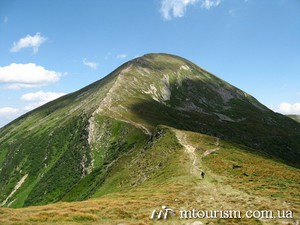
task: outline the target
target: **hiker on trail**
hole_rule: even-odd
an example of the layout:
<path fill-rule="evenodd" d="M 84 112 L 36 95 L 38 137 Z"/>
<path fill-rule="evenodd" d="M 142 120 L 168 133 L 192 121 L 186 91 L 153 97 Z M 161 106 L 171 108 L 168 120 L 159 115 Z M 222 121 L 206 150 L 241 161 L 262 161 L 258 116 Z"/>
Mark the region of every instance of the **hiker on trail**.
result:
<path fill-rule="evenodd" d="M 204 179 L 205 175 L 205 172 L 203 171 L 201 171 L 201 175 L 200 173 L 202 179 Z"/>

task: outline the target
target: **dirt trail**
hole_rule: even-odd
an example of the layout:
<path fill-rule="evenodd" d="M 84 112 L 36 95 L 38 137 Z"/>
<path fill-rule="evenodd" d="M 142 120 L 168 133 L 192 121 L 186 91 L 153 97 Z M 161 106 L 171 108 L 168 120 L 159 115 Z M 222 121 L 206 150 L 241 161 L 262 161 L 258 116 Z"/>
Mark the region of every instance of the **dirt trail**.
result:
<path fill-rule="evenodd" d="M 207 156 L 212 153 L 219 150 L 219 138 L 216 138 L 216 144 L 215 142 L 216 148 L 207 150 L 203 153 L 203 157 Z"/>
<path fill-rule="evenodd" d="M 176 137 L 182 146 L 184 146 L 186 152 L 191 160 L 191 174 L 195 175 L 200 178 L 192 190 L 183 191 L 182 194 L 190 197 L 193 201 L 190 202 L 192 208 L 195 204 L 200 205 L 206 209 L 223 210 L 240 210 L 244 212 L 248 209 L 258 209 L 259 205 L 271 209 L 280 209 L 289 208 L 288 203 L 261 196 L 254 196 L 240 190 L 232 188 L 231 186 L 223 183 L 225 178 L 213 173 L 209 169 L 205 171 L 206 175 L 204 179 L 201 179 L 201 172 L 203 167 L 201 163 L 203 157 L 205 157 L 214 152 L 220 150 L 220 141 L 217 137 L 215 144 L 216 148 L 206 150 L 201 157 L 197 157 L 196 148 L 187 141 L 188 135 L 183 131 L 175 130 Z M 269 225 L 278 224 L 276 219 L 259 220 L 263 225 Z M 286 220 L 280 220 L 281 224 L 296 224 L 295 220 Z"/>
<path fill-rule="evenodd" d="M 198 164 L 199 161 L 197 156 L 195 152 L 196 148 L 188 143 L 187 141 L 187 137 L 185 133 L 181 131 L 177 130 L 176 131 L 176 136 L 181 145 L 185 147 L 185 149 L 188 154 L 190 158 L 192 163 L 191 168 L 191 174 L 198 176 L 200 176 L 201 171 Z"/>
<path fill-rule="evenodd" d="M 181 145 L 184 146 L 184 147 L 190 158 L 192 163 L 191 168 L 191 174 L 198 176 L 201 176 L 202 169 L 200 169 L 201 167 L 201 157 L 199 160 L 196 153 L 195 152 L 196 148 L 187 142 L 187 135 L 184 131 L 175 130 L 176 136 Z M 216 148 L 207 150 L 203 153 L 202 157 L 204 157 L 214 152 L 219 150 L 219 138 L 216 138 L 216 140 L 215 144 Z"/>

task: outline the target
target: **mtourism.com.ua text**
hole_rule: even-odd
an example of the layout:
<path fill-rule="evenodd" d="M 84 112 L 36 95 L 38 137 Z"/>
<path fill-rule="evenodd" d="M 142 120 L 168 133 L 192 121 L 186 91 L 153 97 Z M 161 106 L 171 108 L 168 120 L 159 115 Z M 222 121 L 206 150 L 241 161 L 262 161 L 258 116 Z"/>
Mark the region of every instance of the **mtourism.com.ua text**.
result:
<path fill-rule="evenodd" d="M 289 210 L 280 210 L 276 211 L 268 210 L 249 210 L 244 213 L 242 211 L 238 210 L 200 210 L 192 209 L 190 210 L 181 210 L 179 211 L 180 217 L 180 219 L 201 219 L 205 218 L 212 219 L 240 219 L 245 218 L 249 219 L 253 218 L 258 219 L 272 219 L 277 218 L 288 219 L 293 218 L 293 212 Z"/>
<path fill-rule="evenodd" d="M 282 219 L 293 219 L 293 212 L 290 210 L 279 210 L 275 211 L 269 210 L 249 210 L 245 212 L 238 210 L 198 210 L 194 208 L 189 210 L 179 209 L 181 210 L 176 211 L 171 208 L 163 205 L 161 210 L 153 210 L 150 217 L 152 219 L 168 219 L 169 216 L 173 216 L 177 215 L 181 219 L 205 219 L 203 218 L 212 219 L 245 219 L 243 218 L 250 219 L 252 218 L 257 219 L 273 219 L 277 218 Z"/>

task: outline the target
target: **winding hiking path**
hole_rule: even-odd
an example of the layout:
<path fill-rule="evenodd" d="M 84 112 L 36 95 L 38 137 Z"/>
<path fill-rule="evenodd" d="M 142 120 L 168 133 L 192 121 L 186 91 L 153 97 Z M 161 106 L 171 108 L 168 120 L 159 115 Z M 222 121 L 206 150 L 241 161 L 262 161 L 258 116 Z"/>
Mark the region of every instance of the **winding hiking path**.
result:
<path fill-rule="evenodd" d="M 175 131 L 176 135 L 176 136 L 181 145 L 184 146 L 185 149 L 187 154 L 188 154 L 190 158 L 192 163 L 191 168 L 191 174 L 198 176 L 200 175 L 201 171 L 199 168 L 198 162 L 199 162 L 198 158 L 195 152 L 196 148 L 188 143 L 187 139 L 187 135 L 183 132 L 178 130 Z"/>
<path fill-rule="evenodd" d="M 197 155 L 195 152 L 196 148 L 190 144 L 189 143 L 187 140 L 187 135 L 185 132 L 178 130 L 175 131 L 176 135 L 176 136 L 181 145 L 184 146 L 185 149 L 190 158 L 192 163 L 191 168 L 191 174 L 198 176 L 200 176 L 202 171 L 200 168 L 201 166 L 199 162 L 201 162 L 202 157 L 208 156 L 210 154 L 214 152 L 219 150 L 219 138 L 216 138 L 216 140 L 215 144 L 216 148 L 212 149 L 209 149 L 205 151 L 200 159 L 198 159 Z"/>
<path fill-rule="evenodd" d="M 209 170 L 207 171 L 207 178 L 197 182 L 194 182 L 195 186 L 193 188 L 182 191 L 180 195 L 190 198 L 191 203 L 200 205 L 205 209 L 232 210 L 240 210 L 244 212 L 249 209 L 255 209 L 255 207 L 261 206 L 269 208 L 282 209 L 290 207 L 289 203 L 265 197 L 252 195 L 238 189 L 236 189 L 222 181 L 227 178 L 218 175 Z M 179 143 L 183 146 L 190 159 L 191 163 L 190 173 L 200 178 L 201 180 L 202 164 L 202 159 L 219 150 L 220 150 L 220 141 L 217 137 L 215 143 L 215 148 L 206 150 L 201 156 L 197 156 L 196 149 L 192 144 L 188 142 L 188 134 L 186 131 L 174 130 Z M 261 224 L 268 225 L 278 224 L 278 220 L 275 218 L 266 220 L 260 219 Z M 298 224 L 296 220 L 280 219 L 281 224 Z M 191 222 L 192 223 L 181 223 L 183 224 L 190 225 L 195 224 Z M 207 222 L 209 221 L 201 220 L 203 222 Z"/>

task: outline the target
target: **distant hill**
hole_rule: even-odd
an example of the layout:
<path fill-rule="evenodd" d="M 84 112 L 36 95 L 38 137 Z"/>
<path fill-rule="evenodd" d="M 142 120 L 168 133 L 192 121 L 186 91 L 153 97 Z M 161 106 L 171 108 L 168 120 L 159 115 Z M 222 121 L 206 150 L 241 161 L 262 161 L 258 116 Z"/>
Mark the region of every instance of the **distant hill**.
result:
<path fill-rule="evenodd" d="M 300 115 L 287 115 L 287 116 L 300 123 Z"/>

